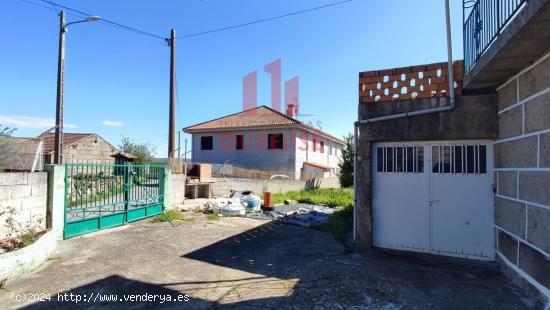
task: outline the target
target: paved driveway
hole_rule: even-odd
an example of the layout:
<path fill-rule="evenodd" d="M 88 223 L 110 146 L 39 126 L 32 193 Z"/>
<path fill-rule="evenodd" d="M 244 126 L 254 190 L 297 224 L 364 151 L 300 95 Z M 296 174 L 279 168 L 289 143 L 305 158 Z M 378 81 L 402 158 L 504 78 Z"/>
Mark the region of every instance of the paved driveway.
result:
<path fill-rule="evenodd" d="M 237 218 L 224 218 L 210 222 L 201 215 L 190 221 L 178 222 L 175 228 L 164 223 L 152 224 L 144 221 L 113 230 L 64 241 L 51 259 L 36 272 L 9 282 L 0 294 L 0 308 L 48 309 L 53 308 L 123 308 L 132 307 L 140 309 L 167 308 L 303 309 L 427 309 L 526 309 L 520 296 L 497 271 L 493 264 L 477 264 L 428 256 L 412 256 L 380 251 L 375 251 L 364 257 L 345 253 L 344 248 L 328 234 L 303 228 L 256 220 Z M 51 293 L 51 301 L 24 303 L 12 301 L 23 293 Z M 118 301 L 100 301 L 106 298 L 118 298 Z M 188 301 L 167 302 L 168 298 Z M 68 293 L 58 296 L 59 291 Z"/>

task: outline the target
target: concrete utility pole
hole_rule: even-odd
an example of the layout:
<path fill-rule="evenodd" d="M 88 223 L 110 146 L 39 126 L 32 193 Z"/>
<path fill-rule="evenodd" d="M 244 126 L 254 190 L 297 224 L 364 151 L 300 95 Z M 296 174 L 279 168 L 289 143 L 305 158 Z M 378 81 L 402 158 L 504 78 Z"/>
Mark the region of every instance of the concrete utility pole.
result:
<path fill-rule="evenodd" d="M 58 68 L 57 79 L 56 119 L 55 130 L 54 160 L 53 161 L 54 164 L 63 164 L 63 158 L 62 154 L 63 150 L 63 113 L 64 83 L 64 71 L 65 49 L 65 34 L 69 25 L 74 24 L 88 22 L 94 22 L 100 20 L 100 16 L 89 16 L 85 19 L 65 24 L 65 12 L 61 10 L 59 14 L 60 18 L 59 41 Z"/>
<path fill-rule="evenodd" d="M 174 158 L 175 148 L 175 87 L 175 80 L 176 76 L 175 65 L 175 29 L 171 30 L 170 46 L 171 50 L 170 69 L 170 94 L 169 117 L 169 130 L 168 153 L 168 158 Z"/>
<path fill-rule="evenodd" d="M 66 30 L 65 21 L 65 12 L 61 11 L 59 14 L 60 18 L 59 41 L 58 67 L 57 80 L 57 88 L 56 111 L 55 135 L 54 156 L 53 164 L 62 164 L 63 162 L 62 158 L 63 140 L 63 86 L 64 80 L 63 78 L 64 72 L 65 44 L 65 34 Z"/>

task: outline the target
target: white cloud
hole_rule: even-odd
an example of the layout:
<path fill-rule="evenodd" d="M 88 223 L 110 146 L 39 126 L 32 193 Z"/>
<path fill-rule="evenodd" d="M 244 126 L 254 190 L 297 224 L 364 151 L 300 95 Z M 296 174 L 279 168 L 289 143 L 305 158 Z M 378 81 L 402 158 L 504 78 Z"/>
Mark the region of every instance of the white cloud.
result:
<path fill-rule="evenodd" d="M 55 120 L 52 118 L 47 118 L 28 116 L 18 115 L 20 116 L 0 115 L 0 125 L 18 128 L 37 129 L 46 129 L 51 128 L 55 126 Z M 79 127 L 75 125 L 67 123 L 64 123 L 64 128 L 70 128 L 74 129 Z"/>
<path fill-rule="evenodd" d="M 102 123 L 107 126 L 119 127 L 125 124 L 123 123 L 125 122 L 119 121 L 114 121 L 108 120 L 104 120 Z"/>

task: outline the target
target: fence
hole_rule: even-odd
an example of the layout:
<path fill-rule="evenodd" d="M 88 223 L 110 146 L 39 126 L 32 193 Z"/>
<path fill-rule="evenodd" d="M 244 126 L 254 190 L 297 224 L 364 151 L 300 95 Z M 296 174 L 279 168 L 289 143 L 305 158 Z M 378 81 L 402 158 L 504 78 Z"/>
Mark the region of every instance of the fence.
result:
<path fill-rule="evenodd" d="M 527 1 L 525 0 L 463 0 L 463 13 L 464 27 L 463 31 L 464 59 L 464 68 L 466 72 L 470 70 L 476 62 L 498 36 L 502 30 L 512 18 L 515 14 Z"/>
<path fill-rule="evenodd" d="M 212 164 L 212 175 L 218 177 L 243 178 L 265 180 L 269 180 L 271 177 L 276 176 L 283 178 L 294 179 L 294 172 L 286 170 L 262 170 L 254 168 L 242 167 L 234 165 L 228 164 Z"/>
<path fill-rule="evenodd" d="M 164 207 L 164 186 L 165 166 L 148 164 L 140 165 L 135 164 L 75 163 L 65 164 L 65 226 L 64 235 L 66 239 L 93 231 L 116 226 L 161 213 Z"/>

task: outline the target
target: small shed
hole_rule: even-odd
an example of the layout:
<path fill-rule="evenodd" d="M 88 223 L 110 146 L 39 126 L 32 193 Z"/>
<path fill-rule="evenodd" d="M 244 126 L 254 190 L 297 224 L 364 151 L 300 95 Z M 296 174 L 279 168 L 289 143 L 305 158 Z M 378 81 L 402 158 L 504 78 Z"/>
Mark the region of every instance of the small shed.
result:
<path fill-rule="evenodd" d="M 111 157 L 115 158 L 115 164 L 120 164 L 133 163 L 137 157 L 137 156 L 125 152 L 119 151 L 111 155 Z"/>

